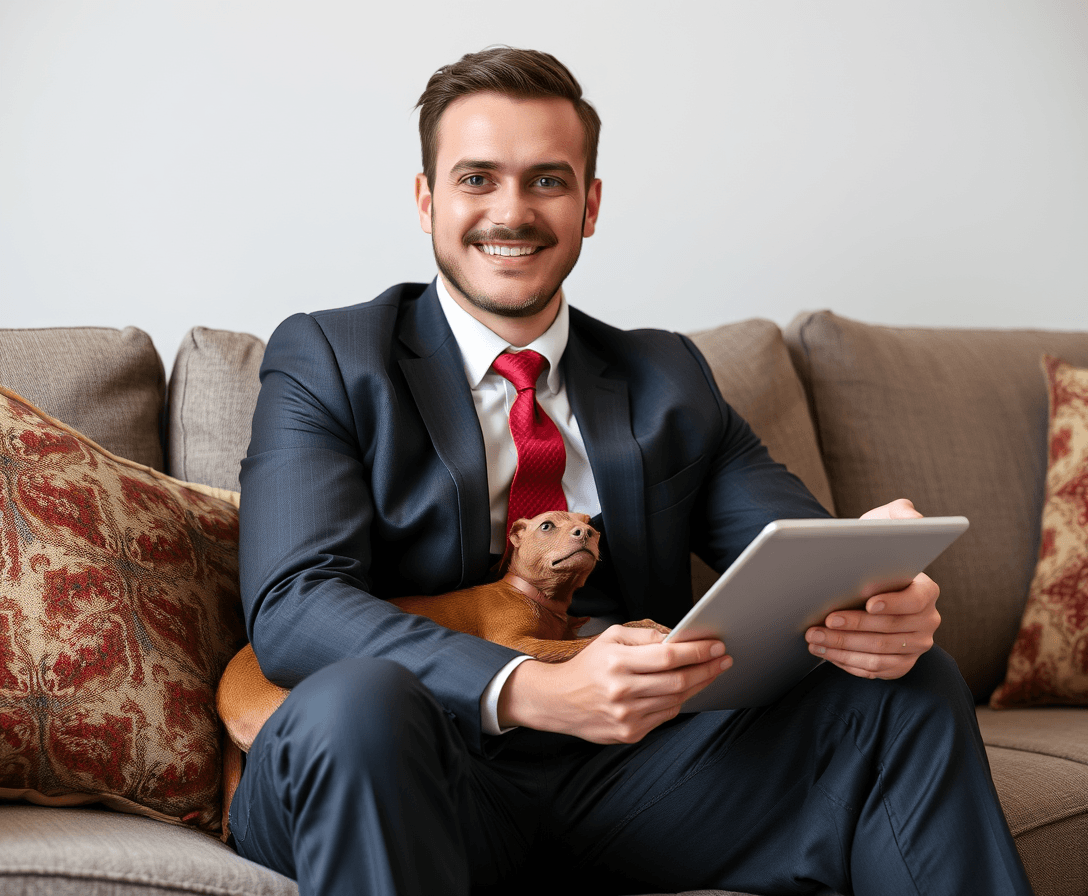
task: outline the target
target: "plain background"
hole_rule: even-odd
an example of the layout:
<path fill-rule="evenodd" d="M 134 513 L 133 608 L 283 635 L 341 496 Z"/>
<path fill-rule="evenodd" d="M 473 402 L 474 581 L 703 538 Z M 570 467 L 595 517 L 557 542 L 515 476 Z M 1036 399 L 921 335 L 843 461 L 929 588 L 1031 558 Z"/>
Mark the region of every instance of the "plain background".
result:
<path fill-rule="evenodd" d="M 1080 0 L 696 0 L 662 3 L 552 0 L 545 4 L 304 0 L 0 0 L 0 326 L 135 325 L 151 333 L 168 369 L 184 333 L 194 325 L 249 331 L 265 339 L 289 313 L 364 301 L 396 282 L 428 280 L 435 274 L 429 239 L 420 231 L 412 198 L 413 176 L 420 167 L 415 102 L 434 68 L 495 42 L 548 50 L 571 67 L 604 120 L 598 172 L 605 184 L 599 228 L 566 286 L 570 302 L 620 327 L 653 326 L 690 331 L 755 316 L 786 324 L 798 311 L 827 308 L 852 318 L 888 324 L 1088 329 L 1088 4 Z"/>

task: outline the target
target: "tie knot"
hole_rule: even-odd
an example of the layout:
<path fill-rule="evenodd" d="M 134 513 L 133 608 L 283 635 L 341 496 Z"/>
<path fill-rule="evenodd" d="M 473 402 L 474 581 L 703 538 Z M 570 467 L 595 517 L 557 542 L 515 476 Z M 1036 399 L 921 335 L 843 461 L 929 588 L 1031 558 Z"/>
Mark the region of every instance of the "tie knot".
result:
<path fill-rule="evenodd" d="M 543 356 L 533 350 L 525 350 L 518 352 L 505 352 L 497 357 L 492 364 L 493 369 L 512 383 L 518 391 L 535 388 L 536 381 L 547 362 Z"/>

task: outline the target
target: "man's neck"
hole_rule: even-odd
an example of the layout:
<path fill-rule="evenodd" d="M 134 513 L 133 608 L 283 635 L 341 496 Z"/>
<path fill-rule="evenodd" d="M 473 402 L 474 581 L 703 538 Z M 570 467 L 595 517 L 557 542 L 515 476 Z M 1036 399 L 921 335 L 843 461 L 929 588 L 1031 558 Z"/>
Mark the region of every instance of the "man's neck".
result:
<path fill-rule="evenodd" d="M 556 292 L 552 299 L 540 312 L 528 317 L 512 317 L 489 312 L 469 302 L 440 272 L 439 276 L 449 295 L 458 306 L 514 347 L 521 348 L 528 345 L 545 333 L 555 320 L 560 306 L 560 290 Z"/>

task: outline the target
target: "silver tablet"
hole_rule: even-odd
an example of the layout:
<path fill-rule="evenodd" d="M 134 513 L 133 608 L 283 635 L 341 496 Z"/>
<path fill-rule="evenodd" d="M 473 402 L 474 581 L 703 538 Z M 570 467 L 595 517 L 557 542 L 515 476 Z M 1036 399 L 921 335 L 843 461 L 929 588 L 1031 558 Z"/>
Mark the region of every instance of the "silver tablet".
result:
<path fill-rule="evenodd" d="M 735 663 L 711 684 L 684 704 L 683 711 L 726 709 L 763 705 L 775 701 L 823 661 L 809 653 L 804 633 L 834 610 L 860 607 L 874 594 L 903 589 L 969 526 L 965 516 L 886 520 L 780 520 L 768 524 L 666 638 L 666 642 L 711 637 L 723 640 Z"/>

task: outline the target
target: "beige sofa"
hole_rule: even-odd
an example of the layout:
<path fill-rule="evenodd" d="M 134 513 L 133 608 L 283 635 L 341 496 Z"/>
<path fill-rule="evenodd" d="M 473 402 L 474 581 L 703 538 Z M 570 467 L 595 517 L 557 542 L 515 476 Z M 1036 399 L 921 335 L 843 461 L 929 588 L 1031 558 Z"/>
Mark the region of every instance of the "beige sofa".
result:
<path fill-rule="evenodd" d="M 1046 453 L 1047 394 L 1039 362 L 1044 351 L 1088 367 L 1088 337 L 1086 333 L 888 328 L 866 325 L 823 312 L 800 315 L 783 334 L 775 324 L 755 319 L 696 334 L 726 397 L 749 420 L 777 458 L 800 476 L 823 503 L 845 517 L 905 494 L 927 515 L 962 514 L 971 518 L 971 530 L 929 570 L 942 587 L 939 643 L 954 656 L 980 704 L 979 715 L 1001 801 L 1038 896 L 1088 895 L 1088 711 L 1070 706 L 993 711 L 983 705 L 1003 677 L 1036 559 Z M 151 340 L 138 330 L 0 330 L 0 382 L 113 451 L 183 479 L 236 489 L 239 459 L 245 452 L 263 345 L 247 334 L 195 328 L 180 348 L 168 383 Z M 245 861 L 212 835 L 150 819 L 91 807 L 59 808 L 0 802 L 0 894 L 297 894 L 294 882 Z M 695 571 L 696 589 L 708 584 L 705 566 Z"/>

